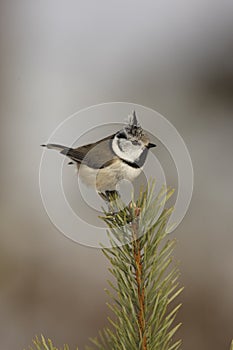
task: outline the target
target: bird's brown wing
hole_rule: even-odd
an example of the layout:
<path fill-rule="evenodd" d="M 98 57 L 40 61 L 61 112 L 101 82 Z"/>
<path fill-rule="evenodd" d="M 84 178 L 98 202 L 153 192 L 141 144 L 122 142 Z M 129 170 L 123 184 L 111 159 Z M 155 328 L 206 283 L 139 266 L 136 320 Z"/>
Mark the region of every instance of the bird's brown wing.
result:
<path fill-rule="evenodd" d="M 86 145 L 76 148 L 72 149 L 72 148 L 68 150 L 65 154 L 74 161 L 80 163 L 84 164 L 92 168 L 99 169 L 104 167 L 108 165 L 117 158 L 117 157 L 113 151 L 111 146 L 112 140 L 115 134 L 107 137 L 94 143 Z"/>

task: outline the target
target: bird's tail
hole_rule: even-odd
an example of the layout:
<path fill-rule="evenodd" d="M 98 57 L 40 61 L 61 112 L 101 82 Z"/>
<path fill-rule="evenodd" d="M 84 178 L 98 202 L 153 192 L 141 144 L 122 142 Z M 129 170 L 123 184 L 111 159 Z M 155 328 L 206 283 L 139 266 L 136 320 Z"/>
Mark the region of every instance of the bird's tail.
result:
<path fill-rule="evenodd" d="M 60 151 L 60 153 L 67 155 L 68 151 L 69 153 L 70 148 L 62 145 L 56 144 L 43 144 L 40 146 L 45 147 L 49 149 L 52 149 Z"/>

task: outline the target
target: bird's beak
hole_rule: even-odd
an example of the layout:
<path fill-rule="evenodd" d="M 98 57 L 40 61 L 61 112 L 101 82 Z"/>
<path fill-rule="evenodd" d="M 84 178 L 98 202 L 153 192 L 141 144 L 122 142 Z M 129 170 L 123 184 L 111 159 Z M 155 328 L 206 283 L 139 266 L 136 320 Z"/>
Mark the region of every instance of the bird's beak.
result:
<path fill-rule="evenodd" d="M 155 147 L 156 147 L 156 144 L 150 143 L 146 146 L 148 149 Z"/>

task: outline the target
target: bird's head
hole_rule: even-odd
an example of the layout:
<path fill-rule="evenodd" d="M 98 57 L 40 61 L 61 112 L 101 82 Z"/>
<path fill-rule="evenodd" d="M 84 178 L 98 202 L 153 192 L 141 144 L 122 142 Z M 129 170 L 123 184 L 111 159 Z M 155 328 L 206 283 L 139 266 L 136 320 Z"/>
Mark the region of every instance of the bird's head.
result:
<path fill-rule="evenodd" d="M 137 161 L 140 157 L 142 153 L 150 148 L 157 146 L 151 143 L 148 136 L 144 131 L 140 125 L 137 119 L 136 112 L 134 111 L 130 116 L 129 114 L 128 123 L 126 127 L 125 127 L 116 134 L 113 140 L 113 149 L 116 154 L 121 158 L 133 163 Z"/>

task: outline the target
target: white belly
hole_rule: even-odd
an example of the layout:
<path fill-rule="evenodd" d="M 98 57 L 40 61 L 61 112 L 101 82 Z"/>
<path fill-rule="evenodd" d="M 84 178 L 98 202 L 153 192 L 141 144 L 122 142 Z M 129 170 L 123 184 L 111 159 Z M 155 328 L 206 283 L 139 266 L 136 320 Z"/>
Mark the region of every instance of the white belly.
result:
<path fill-rule="evenodd" d="M 136 168 L 132 167 L 127 164 L 122 162 L 121 169 L 121 170 L 124 175 L 124 177 L 123 178 L 127 180 L 132 181 L 137 177 L 139 176 L 142 170 L 142 168 Z"/>
<path fill-rule="evenodd" d="M 98 191 L 103 192 L 109 190 L 115 190 L 118 182 L 125 179 L 131 182 L 141 174 L 142 168 L 134 168 L 123 162 L 119 160 L 107 167 L 102 169 L 93 169 L 85 165 L 81 165 L 79 168 L 78 174 L 83 183 L 89 187 L 96 188 Z"/>

